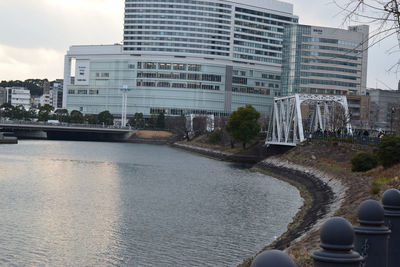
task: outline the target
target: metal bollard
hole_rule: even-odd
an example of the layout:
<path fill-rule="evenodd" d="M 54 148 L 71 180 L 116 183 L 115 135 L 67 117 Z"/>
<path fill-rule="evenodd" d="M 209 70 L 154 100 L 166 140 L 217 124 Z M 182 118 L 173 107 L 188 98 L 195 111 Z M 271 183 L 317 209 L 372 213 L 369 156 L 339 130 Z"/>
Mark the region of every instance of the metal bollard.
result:
<path fill-rule="evenodd" d="M 383 267 L 387 267 L 388 247 L 388 241 L 390 230 L 384 224 L 384 210 L 381 204 L 374 200 L 366 200 L 361 203 L 358 210 L 358 221 L 360 225 L 354 227 L 355 234 L 354 249 L 356 251 L 364 258 L 363 263 L 363 267 L 373 267 L 378 266 Z"/>
<path fill-rule="evenodd" d="M 277 250 L 268 250 L 270 251 L 265 251 L 260 254 L 255 258 L 250 267 L 298 267 L 295 263 L 288 255 L 281 251 Z"/>
<path fill-rule="evenodd" d="M 384 209 L 384 217 L 385 225 L 392 231 L 389 238 L 388 251 L 388 267 L 400 267 L 400 206 L 400 192 L 396 189 L 388 189 L 384 194 L 382 200 L 383 205 Z"/>
<path fill-rule="evenodd" d="M 313 267 L 360 267 L 363 259 L 358 253 L 353 251 L 354 231 L 351 224 L 346 219 L 339 217 L 334 217 L 327 220 L 321 228 L 320 236 L 321 242 L 320 247 L 323 249 L 315 252 L 311 256 L 313 259 Z"/>

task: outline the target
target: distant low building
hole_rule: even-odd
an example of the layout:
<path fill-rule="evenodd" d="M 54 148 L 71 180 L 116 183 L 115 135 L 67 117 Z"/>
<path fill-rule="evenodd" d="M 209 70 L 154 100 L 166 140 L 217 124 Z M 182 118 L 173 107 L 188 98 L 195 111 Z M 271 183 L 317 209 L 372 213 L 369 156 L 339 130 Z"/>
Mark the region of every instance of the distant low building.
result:
<path fill-rule="evenodd" d="M 7 97 L 7 102 L 16 107 L 22 105 L 28 111 L 31 107 L 31 101 L 30 103 L 31 96 L 30 91 L 25 88 L 17 87 L 8 87 L 7 89 L 6 87 Z"/>
<path fill-rule="evenodd" d="M 43 95 L 49 94 L 50 90 L 50 84 L 46 79 L 43 83 Z"/>
<path fill-rule="evenodd" d="M 47 105 L 45 104 L 51 105 L 50 96 L 50 94 L 43 94 L 40 98 L 40 106 L 42 106 Z"/>
<path fill-rule="evenodd" d="M 390 131 L 392 127 L 394 129 L 400 128 L 400 91 L 398 90 L 369 89 L 366 94 L 370 96 L 370 120 L 371 128 L 380 128 L 383 130 Z"/>
<path fill-rule="evenodd" d="M 351 118 L 351 123 L 354 128 L 365 129 L 366 129 L 370 128 L 369 124 L 370 118 L 369 119 L 370 113 L 370 96 L 348 95 L 347 98 L 348 105 Z"/>
<path fill-rule="evenodd" d="M 61 79 L 57 79 L 52 85 L 50 91 L 50 105 L 51 105 L 56 109 L 61 109 L 63 104 L 63 80 Z"/>
<path fill-rule="evenodd" d="M 40 104 L 40 97 L 32 97 L 31 99 L 31 103 L 32 107 L 37 108 L 39 108 Z"/>
<path fill-rule="evenodd" d="M 0 87 L 0 105 L 1 105 L 7 102 L 7 93 L 6 88 Z"/>

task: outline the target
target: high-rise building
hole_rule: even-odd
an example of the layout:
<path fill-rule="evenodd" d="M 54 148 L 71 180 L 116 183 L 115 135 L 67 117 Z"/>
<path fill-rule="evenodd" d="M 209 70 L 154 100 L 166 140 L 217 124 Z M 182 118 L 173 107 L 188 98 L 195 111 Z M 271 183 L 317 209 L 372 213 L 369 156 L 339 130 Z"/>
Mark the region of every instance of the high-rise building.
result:
<path fill-rule="evenodd" d="M 288 95 L 295 93 L 308 93 L 346 95 L 365 95 L 366 89 L 367 73 L 368 49 L 369 27 L 365 25 L 351 27 L 347 30 L 332 28 L 303 25 L 288 25 L 285 29 L 285 33 L 283 52 L 282 93 Z"/>
<path fill-rule="evenodd" d="M 208 1 L 186 0 L 125 0 L 124 45 L 72 46 L 65 57 L 63 106 L 70 110 L 79 110 L 84 113 L 98 113 L 106 109 L 118 117 L 122 112 L 122 95 L 121 88 L 128 88 L 127 112 L 128 116 L 140 112 L 147 116 L 163 112 L 168 115 L 201 114 L 228 115 L 239 107 L 250 104 L 263 114 L 270 115 L 274 97 L 286 93 L 291 93 L 298 89 L 282 89 L 282 68 L 285 55 L 283 48 L 284 39 L 290 36 L 287 29 L 295 29 L 299 20 L 293 13 L 293 8 L 291 4 L 275 0 L 264 0 L 230 1 L 222 0 Z M 319 78 L 307 77 L 309 84 L 315 84 L 316 80 L 330 80 L 324 84 L 312 88 L 324 90 L 317 93 L 336 93 L 359 92 L 363 86 L 363 77 L 362 59 L 350 52 L 358 48 L 352 44 L 359 43 L 359 32 L 335 29 L 340 34 L 331 36 L 337 43 L 326 43 L 322 41 L 333 29 L 318 33 L 322 42 L 313 43 L 312 39 L 303 45 L 314 46 L 311 50 L 303 49 L 313 57 L 316 52 L 318 60 L 326 60 L 334 54 L 340 54 L 341 58 L 336 60 L 333 65 L 310 62 L 307 76 L 318 72 Z M 348 61 L 358 66 L 337 67 L 339 61 Z M 286 68 L 283 73 L 301 75 L 300 70 Z M 325 67 L 323 71 L 311 69 L 312 64 Z M 302 84 L 307 80 L 296 76 Z M 342 70 L 351 70 L 350 74 Z M 313 33 L 308 38 L 314 38 Z"/>
<path fill-rule="evenodd" d="M 65 66 L 64 106 L 71 110 L 76 109 L 86 113 L 97 113 L 107 109 L 114 114 L 120 114 L 122 102 L 120 89 L 125 85 L 129 87 L 127 111 L 129 116 L 139 111 L 147 115 L 163 112 L 167 114 L 207 114 L 226 115 L 244 104 L 251 104 L 262 113 L 269 113 L 273 97 L 280 93 L 283 33 L 285 25 L 297 22 L 297 17 L 293 15 L 293 8 L 291 4 L 274 0 L 262 1 L 252 0 L 241 3 L 221 0 L 214 1 L 168 0 L 160 2 L 150 1 L 126 0 L 125 7 L 124 45 L 98 46 L 72 46 L 66 55 Z M 75 64 L 75 78 L 70 72 Z"/>

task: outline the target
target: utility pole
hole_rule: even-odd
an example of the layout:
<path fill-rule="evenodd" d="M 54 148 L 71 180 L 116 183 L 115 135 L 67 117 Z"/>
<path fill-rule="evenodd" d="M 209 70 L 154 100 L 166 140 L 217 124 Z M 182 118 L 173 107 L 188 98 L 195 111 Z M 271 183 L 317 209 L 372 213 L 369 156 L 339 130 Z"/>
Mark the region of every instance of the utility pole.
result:
<path fill-rule="evenodd" d="M 127 123 L 127 101 L 128 97 L 127 94 L 130 90 L 127 85 L 124 85 L 123 88 L 120 89 L 122 93 L 122 104 L 121 121 L 121 128 L 125 127 Z"/>

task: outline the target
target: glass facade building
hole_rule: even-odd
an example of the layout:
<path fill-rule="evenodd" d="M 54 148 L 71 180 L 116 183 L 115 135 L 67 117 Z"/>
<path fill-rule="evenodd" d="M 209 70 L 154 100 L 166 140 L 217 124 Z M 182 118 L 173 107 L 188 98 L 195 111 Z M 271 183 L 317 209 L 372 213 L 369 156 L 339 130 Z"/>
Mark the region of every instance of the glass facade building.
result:
<path fill-rule="evenodd" d="M 239 107 L 250 104 L 263 114 L 269 115 L 271 110 L 274 97 L 294 92 L 306 92 L 315 92 L 310 88 L 342 90 L 355 85 L 354 90 L 361 88 L 363 78 L 359 78 L 363 70 L 359 53 L 351 53 L 355 47 L 340 43 L 313 42 L 312 27 L 298 25 L 298 18 L 293 15 L 293 8 L 291 4 L 275 0 L 267 0 L 227 1 L 223 0 L 209 1 L 187 0 L 125 0 L 124 37 L 123 45 L 71 46 L 65 57 L 63 106 L 69 110 L 79 110 L 86 114 L 96 114 L 104 110 L 108 110 L 118 117 L 122 111 L 122 95 L 121 88 L 128 87 L 127 115 L 131 116 L 139 111 L 147 116 L 163 112 L 168 115 L 201 114 L 228 115 Z M 342 40 L 349 42 L 360 43 L 352 38 L 354 31 Z M 337 54 L 341 54 L 340 58 L 330 59 Z M 328 59 L 330 64 L 322 63 Z M 302 64 L 306 59 L 311 62 Z M 326 80 L 326 84 L 317 84 Z"/>
<path fill-rule="evenodd" d="M 355 26 L 345 30 L 335 28 L 331 28 L 302 25 L 296 25 L 285 26 L 284 36 L 283 55 L 284 53 L 282 72 L 282 94 L 287 95 L 298 93 L 349 95 L 356 95 L 365 94 L 366 87 L 367 67 L 368 53 L 367 55 L 369 30 L 368 26 Z"/>
<path fill-rule="evenodd" d="M 269 114 L 272 105 L 273 97 L 280 94 L 281 86 L 282 48 L 284 27 L 289 24 L 297 23 L 298 19 L 293 13 L 293 8 L 291 4 L 273 0 L 250 0 L 243 3 L 219 0 L 214 1 L 180 0 L 125 0 L 124 45 L 96 46 L 72 46 L 65 57 L 65 65 L 64 106 L 69 110 L 79 110 L 84 113 L 98 113 L 106 109 L 118 117 L 122 109 L 122 95 L 120 88 L 129 87 L 127 112 L 129 117 L 138 111 L 148 116 L 162 112 L 170 115 L 193 114 L 204 114 L 227 115 L 239 107 L 250 104 L 262 113 Z"/>

